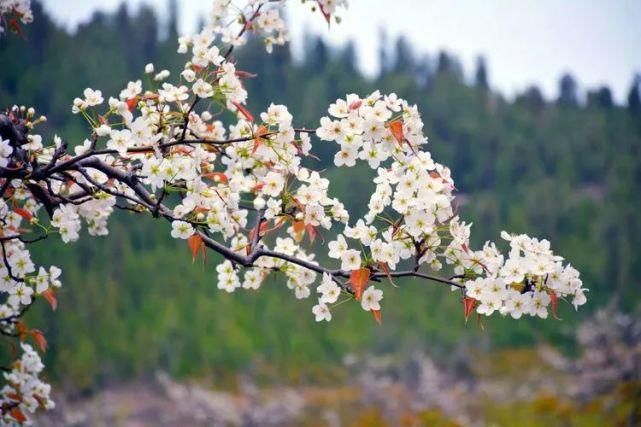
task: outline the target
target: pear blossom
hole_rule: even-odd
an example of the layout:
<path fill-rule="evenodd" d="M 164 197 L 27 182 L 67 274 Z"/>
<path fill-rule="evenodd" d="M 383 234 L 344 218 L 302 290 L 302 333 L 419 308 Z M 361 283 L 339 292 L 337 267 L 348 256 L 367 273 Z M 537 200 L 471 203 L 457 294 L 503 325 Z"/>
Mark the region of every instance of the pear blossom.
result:
<path fill-rule="evenodd" d="M 100 90 L 94 90 L 90 88 L 86 88 L 83 93 L 85 98 L 83 104 L 85 108 L 99 105 L 103 103 L 104 99 Z"/>
<path fill-rule="evenodd" d="M 13 152 L 13 148 L 10 144 L 10 140 L 2 140 L 2 138 L 0 138 L 0 167 L 6 167 L 9 161 L 9 157 Z"/>
<path fill-rule="evenodd" d="M 341 269 L 345 271 L 355 270 L 360 268 L 361 264 L 361 255 L 359 251 L 352 249 L 348 249 L 343 252 L 340 258 L 341 258 Z"/>
<path fill-rule="evenodd" d="M 314 306 L 313 305 L 312 311 L 315 316 L 315 320 L 318 322 L 325 321 L 329 322 L 332 318 L 331 312 L 330 311 L 326 304 L 322 303 L 320 303 Z"/>
<path fill-rule="evenodd" d="M 282 175 L 278 173 L 274 172 L 268 172 L 264 179 L 264 186 L 262 191 L 266 194 L 270 196 L 274 197 L 278 196 L 284 187 L 284 179 Z"/>
<path fill-rule="evenodd" d="M 530 305 L 530 311 L 531 315 L 540 317 L 544 319 L 547 318 L 548 314 L 547 306 L 548 306 L 551 300 L 550 296 L 544 292 L 535 291 L 532 297 L 532 301 Z"/>
<path fill-rule="evenodd" d="M 381 310 L 380 302 L 383 297 L 383 291 L 375 288 L 374 286 L 369 286 L 363 293 L 361 301 L 361 307 L 366 311 L 377 310 Z"/>
<path fill-rule="evenodd" d="M 192 86 L 192 90 L 198 97 L 203 98 L 208 98 L 213 96 L 213 89 L 212 85 L 206 82 L 202 79 L 198 79 Z"/>
<path fill-rule="evenodd" d="M 175 238 L 183 239 L 187 239 L 194 234 L 194 229 L 192 225 L 184 221 L 176 220 L 171 223 L 172 227 L 171 236 Z"/>
<path fill-rule="evenodd" d="M 128 83 L 126 88 L 120 92 L 119 97 L 122 100 L 128 100 L 134 98 L 139 95 L 142 91 L 142 84 L 141 80 L 136 80 L 138 81 Z"/>
<path fill-rule="evenodd" d="M 333 281 L 332 276 L 324 272 L 322 282 L 317 288 L 317 292 L 322 294 L 318 301 L 321 303 L 333 303 L 337 301 L 341 291 L 340 287 Z"/>
<path fill-rule="evenodd" d="M 107 148 L 118 151 L 119 155 L 124 155 L 127 151 L 131 144 L 132 135 L 130 130 L 125 129 L 123 130 L 111 130 L 110 134 L 110 138 L 107 144 Z"/>
<path fill-rule="evenodd" d="M 26 306 L 31 304 L 32 300 L 33 289 L 25 284 L 19 284 L 8 291 L 9 295 L 7 302 L 12 306 L 17 308 L 22 305 Z"/>
<path fill-rule="evenodd" d="M 528 294 L 522 294 L 519 292 L 512 289 L 509 293 L 507 298 L 503 307 L 505 312 L 510 314 L 511 318 L 517 319 L 521 318 L 522 315 L 531 311 L 530 307 L 532 302 L 532 297 Z"/>
<path fill-rule="evenodd" d="M 348 248 L 347 242 L 342 234 L 339 234 L 336 240 L 329 242 L 328 246 L 329 250 L 329 257 L 337 259 L 341 258 L 343 254 Z"/>

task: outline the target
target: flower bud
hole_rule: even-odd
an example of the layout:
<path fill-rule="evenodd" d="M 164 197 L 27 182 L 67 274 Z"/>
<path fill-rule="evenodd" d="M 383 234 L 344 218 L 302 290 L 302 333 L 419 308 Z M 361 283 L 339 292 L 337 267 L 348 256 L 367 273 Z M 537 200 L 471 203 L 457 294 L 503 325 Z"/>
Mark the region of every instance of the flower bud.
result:
<path fill-rule="evenodd" d="M 262 209 L 265 207 L 266 203 L 265 199 L 264 199 L 261 197 L 256 197 L 254 200 L 253 204 L 255 209 Z"/>
<path fill-rule="evenodd" d="M 194 71 L 190 69 L 186 69 L 181 72 L 181 76 L 188 82 L 193 82 L 195 79 L 196 75 Z"/>
<path fill-rule="evenodd" d="M 110 134 L 111 130 L 110 126 L 104 124 L 100 126 L 94 129 L 94 130 L 98 136 L 106 136 Z"/>

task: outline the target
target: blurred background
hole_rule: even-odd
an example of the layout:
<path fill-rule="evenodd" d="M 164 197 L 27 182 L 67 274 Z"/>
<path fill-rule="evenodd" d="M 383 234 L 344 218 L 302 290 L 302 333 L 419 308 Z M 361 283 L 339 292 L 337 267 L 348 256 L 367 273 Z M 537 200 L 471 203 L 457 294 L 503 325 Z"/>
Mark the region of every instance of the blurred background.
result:
<path fill-rule="evenodd" d="M 118 211 L 111 219 L 110 238 L 85 238 L 68 247 L 55 240 L 33 246 L 38 263 L 60 265 L 65 275 L 57 313 L 42 303 L 28 313 L 28 323 L 43 329 L 51 345 L 45 356 L 58 408 L 38 421 L 38 425 L 507 425 L 641 425 L 641 319 L 639 307 L 641 224 L 640 206 L 641 160 L 641 4 L 630 1 L 603 2 L 582 1 L 392 2 L 354 0 L 342 23 L 328 32 L 321 15 L 309 15 L 298 5 L 290 14 L 293 44 L 267 55 L 258 39 L 234 53 L 239 68 L 259 75 L 247 82 L 250 110 L 256 115 L 272 102 L 287 104 L 298 126 L 315 127 L 329 104 L 347 93 L 392 92 L 420 106 L 433 157 L 453 170 L 462 218 L 474 222 L 473 241 L 478 246 L 504 229 L 552 240 L 554 250 L 578 268 L 589 291 L 587 305 L 577 312 L 567 303 L 560 304 L 559 320 L 490 318 L 465 324 L 458 294 L 423 282 L 404 281 L 385 292 L 383 326 L 349 303 L 336 309 L 331 324 L 315 324 L 311 311 L 314 300 L 297 301 L 278 276 L 270 280 L 257 292 L 224 293 L 216 289 L 215 257 L 193 265 L 187 246 L 170 238 L 168 224 Z M 41 133 L 80 144 L 88 133 L 85 122 L 70 113 L 72 100 L 87 86 L 115 96 L 130 80 L 141 79 L 148 61 L 177 75 L 185 59 L 176 53 L 178 34 L 197 30 L 209 5 L 207 1 L 128 2 L 47 0 L 33 3 L 35 21 L 24 28 L 24 38 L 11 36 L 0 38 L 0 106 L 31 105 L 49 118 Z M 333 184 L 331 189 L 357 217 L 365 211 L 372 183 L 369 169 L 333 169 L 333 146 L 318 144 L 314 149 Z"/>

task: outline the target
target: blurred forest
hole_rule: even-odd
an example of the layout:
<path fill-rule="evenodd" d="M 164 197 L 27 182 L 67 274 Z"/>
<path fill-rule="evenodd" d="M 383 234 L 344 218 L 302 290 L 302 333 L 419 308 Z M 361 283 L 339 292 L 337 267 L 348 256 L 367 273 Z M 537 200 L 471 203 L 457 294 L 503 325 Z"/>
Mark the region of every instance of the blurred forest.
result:
<path fill-rule="evenodd" d="M 558 99 L 545 99 L 534 85 L 511 101 L 492 89 L 491 74 L 481 57 L 474 75 L 465 74 L 456 58 L 445 52 L 428 55 L 416 52 L 405 39 L 386 40 L 381 51 L 382 71 L 373 81 L 358 74 L 355 47 L 348 42 L 340 49 L 331 49 L 320 39 L 308 36 L 303 60 L 294 61 L 288 48 L 278 48 L 268 56 L 260 43 L 254 40 L 234 54 L 239 68 L 259 75 L 248 82 L 249 108 L 256 115 L 272 102 L 287 104 L 297 126 L 315 127 L 331 102 L 347 93 L 392 92 L 417 104 L 423 115 L 433 157 L 453 169 L 463 219 L 474 222 L 473 233 L 477 246 L 489 239 L 497 240 L 502 228 L 550 239 L 554 249 L 580 270 L 589 292 L 587 305 L 578 313 L 563 302 L 559 320 L 484 319 L 484 330 L 471 321 L 465 326 L 459 297 L 445 288 L 423 282 L 399 281 L 401 289 L 387 288 L 383 305 L 383 325 L 379 327 L 366 312 L 350 303 L 336 309 L 331 324 L 315 324 L 311 311 L 312 299 L 299 302 L 276 275 L 258 292 L 239 291 L 230 295 L 216 289 L 213 253 L 205 264 L 193 264 L 186 244 L 170 239 L 168 223 L 120 212 L 113 216 L 109 238 L 85 238 L 67 247 L 55 237 L 34 246 L 34 259 L 63 267 L 63 283 L 58 312 L 52 313 L 47 304 L 39 304 L 28 313 L 28 323 L 43 329 L 51 345 L 46 354 L 49 374 L 54 381 L 78 392 L 90 391 L 132 376 L 143 377 L 161 369 L 176 377 L 208 376 L 233 388 L 236 373 L 247 372 L 272 383 L 331 382 L 345 375 L 342 362 L 346 355 L 403 353 L 418 349 L 445 361 L 452 350 L 526 348 L 545 341 L 572 355 L 575 329 L 593 310 L 610 304 L 625 312 L 633 312 L 639 304 L 641 217 L 638 212 L 641 177 L 641 105 L 639 77 L 633 80 L 626 104 L 615 104 L 607 87 L 589 89 L 585 95 L 571 75 L 560 76 Z M 165 23 L 150 9 L 129 10 L 124 5 L 113 15 L 98 13 L 71 34 L 53 23 L 38 3 L 34 4 L 35 21 L 24 28 L 24 38 L 13 36 L 0 38 L 0 107 L 17 103 L 33 106 L 50 120 L 40 131 L 50 139 L 55 131 L 72 145 L 81 144 L 89 131 L 80 117 L 71 114 L 71 102 L 86 86 L 102 90 L 104 96 L 117 95 L 129 80 L 144 79 L 143 68 L 149 61 L 177 76 L 186 58 L 176 53 L 177 11 Z M 357 216 L 366 208 L 370 177 L 365 169 L 332 169 L 334 145 L 316 143 L 317 169 L 328 168 L 333 190 Z"/>

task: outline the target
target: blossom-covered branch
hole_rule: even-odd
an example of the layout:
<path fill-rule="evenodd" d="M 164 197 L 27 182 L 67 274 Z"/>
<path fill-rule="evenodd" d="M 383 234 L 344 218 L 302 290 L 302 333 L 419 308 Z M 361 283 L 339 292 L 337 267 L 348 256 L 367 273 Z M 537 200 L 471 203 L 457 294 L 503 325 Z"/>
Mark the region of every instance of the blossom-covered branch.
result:
<path fill-rule="evenodd" d="M 234 61 L 233 52 L 250 34 L 264 36 L 267 50 L 286 42 L 287 32 L 280 11 L 285 1 L 253 0 L 234 4 L 229 0 L 215 0 L 209 23 L 199 34 L 180 37 L 178 52 L 188 56 L 184 69 L 174 80 L 166 69 L 156 73 L 153 63 L 145 66 L 146 79 L 129 82 L 120 93 L 105 100 L 101 91 L 88 88 L 72 104 L 71 112 L 85 118 L 89 130 L 85 141 L 73 143 L 57 136 L 47 143 L 35 131 L 46 118 L 37 116 L 34 108 L 14 107 L 0 114 L 0 203 L 2 274 L 0 332 L 9 337 L 32 340 L 44 350 L 47 343 L 39 330 L 28 328 L 20 319 L 35 297 L 45 299 L 55 308 L 60 269 L 34 266 L 26 244 L 57 234 L 65 243 L 79 239 L 83 221 L 90 236 L 107 236 L 109 218 L 116 208 L 164 220 L 173 238 L 184 239 L 195 257 L 208 248 L 224 258 L 217 268 L 217 287 L 230 293 L 240 289 L 258 289 L 270 274 L 281 273 L 297 299 L 309 298 L 314 291 L 317 302 L 311 309 L 317 321 L 331 321 L 333 308 L 352 299 L 381 322 L 383 289 L 396 287 L 394 279 L 411 277 L 460 290 L 464 316 L 499 313 L 517 319 L 524 315 L 547 317 L 549 306 L 555 316 L 558 298 L 568 298 L 576 307 L 586 302 L 578 272 L 551 251 L 549 242 L 522 235 L 501 234 L 511 247 L 506 257 L 491 241 L 476 251 L 470 245 L 471 225 L 459 220 L 454 203 L 455 185 L 449 169 L 431 159 L 418 108 L 392 93 L 350 94 L 330 105 L 316 130 L 294 127 L 295 118 L 284 105 L 273 105 L 254 117 L 247 104 L 249 96 L 242 81 L 257 70 L 242 70 Z M 316 144 L 336 144 L 335 167 L 352 167 L 359 161 L 377 172 L 365 217 L 353 219 L 342 202 L 331 195 L 331 182 L 313 167 Z M 7 374 L 8 387 L 1 392 L 2 416 L 6 422 L 26 422 L 25 411 L 52 407 L 47 387 L 37 384 L 30 396 L 25 393 L 24 379 Z M 310 3 L 330 23 L 344 1 L 318 0 Z M 34 382 L 40 366 L 34 362 L 26 372 Z M 326 232 L 336 237 L 325 246 L 318 243 Z M 24 344 L 25 357 L 34 359 L 32 348 Z M 25 366 L 16 360 L 14 370 Z"/>

